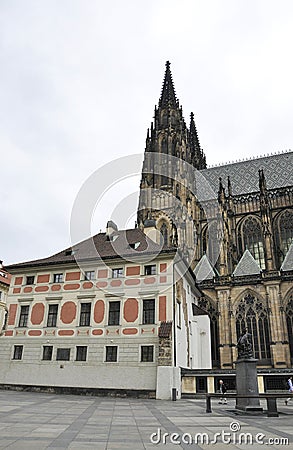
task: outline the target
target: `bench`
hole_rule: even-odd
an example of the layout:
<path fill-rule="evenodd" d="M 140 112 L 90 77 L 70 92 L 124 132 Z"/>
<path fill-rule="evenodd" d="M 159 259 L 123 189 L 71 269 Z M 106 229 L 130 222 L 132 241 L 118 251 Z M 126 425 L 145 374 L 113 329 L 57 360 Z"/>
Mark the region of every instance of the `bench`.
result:
<path fill-rule="evenodd" d="M 242 398 L 249 398 L 266 399 L 267 403 L 267 417 L 277 417 L 279 416 L 277 408 L 277 399 L 282 398 L 287 399 L 291 395 L 288 393 L 262 393 L 258 395 L 240 395 L 236 393 L 227 393 L 223 394 L 219 393 L 206 393 L 206 413 L 212 413 L 211 402 L 211 398 L 225 398 L 229 399 L 229 398 L 233 399 Z"/>

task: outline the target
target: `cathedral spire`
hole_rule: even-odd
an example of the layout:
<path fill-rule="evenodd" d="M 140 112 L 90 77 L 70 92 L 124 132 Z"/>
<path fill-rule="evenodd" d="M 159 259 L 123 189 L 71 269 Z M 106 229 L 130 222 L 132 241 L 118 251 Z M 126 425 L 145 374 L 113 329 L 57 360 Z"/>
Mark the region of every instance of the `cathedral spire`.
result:
<path fill-rule="evenodd" d="M 194 114 L 195 113 L 191 112 L 190 117 L 189 137 L 190 141 L 191 155 L 193 161 L 192 162 L 196 168 L 201 169 L 207 168 L 206 167 L 206 158 L 200 146 L 200 144 L 196 127 L 194 119 Z"/>
<path fill-rule="evenodd" d="M 166 63 L 166 67 L 161 96 L 159 100 L 159 107 L 164 107 L 162 108 L 171 107 L 175 108 L 180 105 L 178 105 L 178 100 L 177 100 L 175 91 L 173 83 L 172 76 L 170 68 L 170 63 L 168 60 Z"/>

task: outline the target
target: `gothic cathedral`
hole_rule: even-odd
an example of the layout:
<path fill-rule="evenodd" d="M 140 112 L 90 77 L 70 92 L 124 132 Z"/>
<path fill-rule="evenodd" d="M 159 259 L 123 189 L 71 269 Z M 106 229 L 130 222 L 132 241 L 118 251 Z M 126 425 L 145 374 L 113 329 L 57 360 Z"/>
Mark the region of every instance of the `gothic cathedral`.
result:
<path fill-rule="evenodd" d="M 138 226 L 145 231 L 150 227 L 154 227 L 161 232 L 163 245 L 180 248 L 182 256 L 187 259 L 196 276 L 198 284 L 203 294 L 199 305 L 209 313 L 211 325 L 213 368 L 231 369 L 237 357 L 236 345 L 241 334 L 247 329 L 252 335 L 254 353 L 259 367 L 281 369 L 292 367 L 293 355 L 293 151 L 207 168 L 206 157 L 200 145 L 193 112 L 190 116 L 190 125 L 186 125 L 175 91 L 169 62 L 167 62 L 161 95 L 154 113 L 154 121 L 147 133 L 145 156 L 142 173 L 138 214 Z"/>

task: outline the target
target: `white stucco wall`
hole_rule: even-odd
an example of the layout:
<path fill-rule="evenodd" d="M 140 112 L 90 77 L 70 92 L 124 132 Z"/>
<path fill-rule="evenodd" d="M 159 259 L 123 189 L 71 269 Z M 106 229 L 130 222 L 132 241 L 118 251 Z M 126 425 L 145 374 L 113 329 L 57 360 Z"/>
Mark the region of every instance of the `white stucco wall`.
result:
<path fill-rule="evenodd" d="M 157 371 L 156 397 L 156 399 L 167 400 L 172 400 L 172 389 L 176 389 L 176 399 L 181 399 L 181 375 L 179 367 L 163 366 L 158 366 Z"/>
<path fill-rule="evenodd" d="M 104 362 L 104 343 L 97 344 L 89 340 L 79 340 L 65 339 L 51 340 L 49 344 L 38 338 L 24 340 L 20 339 L 1 339 L 0 354 L 0 384 L 23 384 L 41 386 L 69 386 L 112 389 L 141 389 L 156 390 L 157 363 L 139 363 L 139 345 L 129 340 L 119 344 L 119 362 Z M 84 362 L 75 361 L 75 345 L 88 345 L 88 360 Z M 56 361 L 56 348 L 71 348 L 71 354 L 70 361 Z M 42 361 L 42 345 L 54 345 L 52 361 Z M 23 356 L 22 360 L 12 360 L 14 345 L 24 345 Z M 155 346 L 155 356 L 157 353 L 157 346 Z"/>
<path fill-rule="evenodd" d="M 181 316 L 180 327 L 179 324 L 179 315 L 178 311 L 179 305 L 176 300 L 176 312 L 175 316 L 176 324 L 176 345 L 177 349 L 176 353 L 177 357 L 177 365 L 181 367 L 199 369 L 212 368 L 211 353 L 210 330 L 210 320 L 208 315 L 201 315 L 193 316 L 192 303 L 197 305 L 198 301 L 197 295 L 189 279 L 188 274 L 183 275 L 183 287 L 185 292 L 186 302 L 186 307 L 187 321 L 184 315 L 184 304 L 182 300 L 180 304 L 181 312 Z M 189 359 L 188 356 L 188 350 L 189 352 Z"/>

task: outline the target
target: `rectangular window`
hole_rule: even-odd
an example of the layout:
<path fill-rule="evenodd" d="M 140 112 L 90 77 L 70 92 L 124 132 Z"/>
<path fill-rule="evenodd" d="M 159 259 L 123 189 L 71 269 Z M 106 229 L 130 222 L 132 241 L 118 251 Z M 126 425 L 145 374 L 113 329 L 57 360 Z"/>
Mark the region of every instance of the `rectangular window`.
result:
<path fill-rule="evenodd" d="M 14 348 L 13 359 L 16 360 L 20 360 L 22 359 L 23 349 L 23 345 L 15 345 Z"/>
<path fill-rule="evenodd" d="M 155 322 L 155 300 L 153 299 L 149 300 L 143 300 L 143 324 L 154 324 Z"/>
<path fill-rule="evenodd" d="M 28 318 L 29 312 L 29 305 L 22 305 L 21 307 L 19 319 L 19 327 L 27 327 Z"/>
<path fill-rule="evenodd" d="M 123 277 L 123 268 L 114 268 L 116 269 L 112 269 L 112 278 L 119 278 Z"/>
<path fill-rule="evenodd" d="M 155 275 L 156 273 L 156 265 L 147 265 L 145 266 L 144 267 L 144 274 L 147 275 Z"/>
<path fill-rule="evenodd" d="M 33 285 L 34 283 L 34 278 L 36 277 L 32 276 L 27 276 L 26 279 L 26 284 L 29 285 Z"/>
<path fill-rule="evenodd" d="M 106 362 L 117 362 L 117 346 L 106 346 Z"/>
<path fill-rule="evenodd" d="M 0 301 L 2 296 L 2 291 L 0 291 Z"/>
<path fill-rule="evenodd" d="M 81 304 L 80 317 L 80 321 L 79 326 L 90 326 L 91 310 L 91 303 L 83 303 Z"/>
<path fill-rule="evenodd" d="M 86 361 L 87 357 L 87 346 L 77 346 L 76 349 L 76 361 Z"/>
<path fill-rule="evenodd" d="M 47 327 L 56 327 L 58 312 L 58 304 L 50 304 L 49 306 L 47 322 Z"/>
<path fill-rule="evenodd" d="M 86 280 L 90 281 L 95 279 L 95 271 L 85 271 L 85 280 Z"/>
<path fill-rule="evenodd" d="M 70 359 L 70 348 L 59 348 L 57 349 L 56 360 L 69 361 Z"/>
<path fill-rule="evenodd" d="M 48 361 L 52 360 L 53 348 L 53 346 L 43 346 L 43 353 L 42 360 L 50 360 Z"/>
<path fill-rule="evenodd" d="M 110 302 L 109 303 L 109 312 L 108 325 L 119 325 L 120 321 L 120 301 L 112 301 Z"/>
<path fill-rule="evenodd" d="M 141 362 L 153 362 L 154 351 L 154 347 L 151 345 L 143 345 L 145 346 L 141 346 Z"/>
<path fill-rule="evenodd" d="M 53 277 L 53 281 L 54 283 L 58 283 L 63 282 L 63 273 L 56 273 L 58 274 L 54 274 Z"/>

